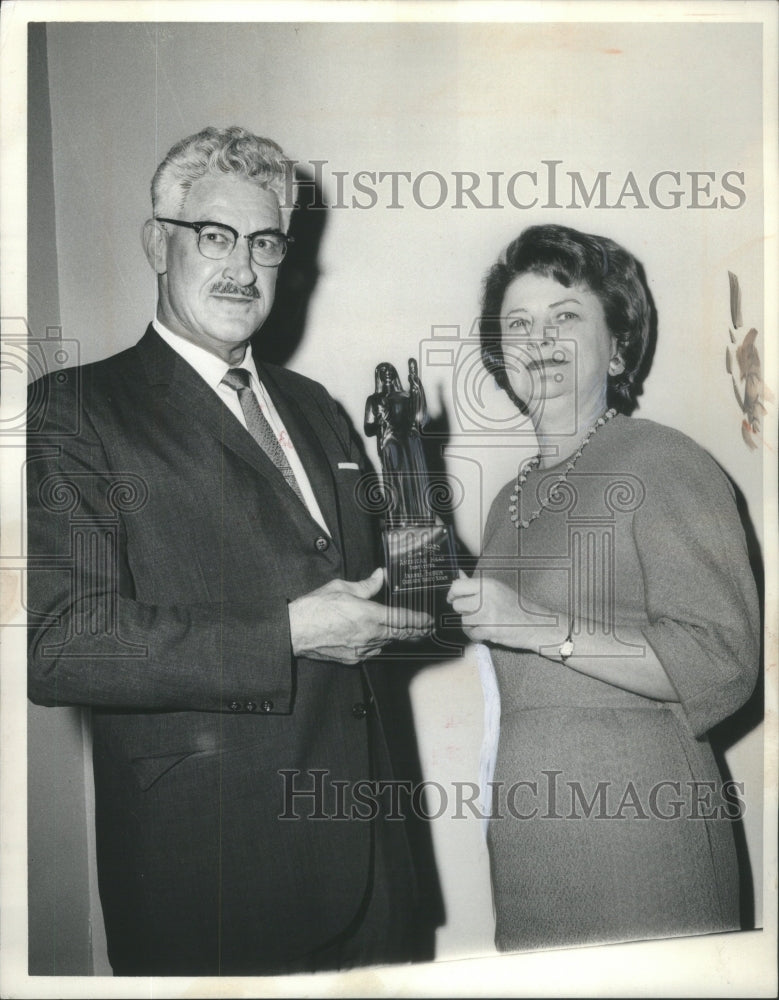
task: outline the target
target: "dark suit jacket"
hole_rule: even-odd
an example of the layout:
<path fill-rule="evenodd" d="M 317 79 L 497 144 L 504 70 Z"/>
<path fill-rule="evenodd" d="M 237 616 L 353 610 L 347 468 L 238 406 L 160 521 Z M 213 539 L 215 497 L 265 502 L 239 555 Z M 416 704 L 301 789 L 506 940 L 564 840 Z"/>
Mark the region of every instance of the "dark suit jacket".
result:
<path fill-rule="evenodd" d="M 117 973 L 247 973 L 285 968 L 358 925 L 371 874 L 374 835 L 395 837 L 388 871 L 396 901 L 412 907 L 413 883 L 408 853 L 397 837 L 398 823 L 337 819 L 330 781 L 352 784 L 385 772 L 386 752 L 374 696 L 363 668 L 297 659 L 291 654 L 287 602 L 337 577 L 362 579 L 378 565 L 373 525 L 354 497 L 360 470 L 338 468 L 340 463 L 363 463 L 349 424 L 321 385 L 276 366 L 257 366 L 304 463 L 332 537 L 328 539 L 250 436 L 207 385 L 150 327 L 138 345 L 114 357 L 36 383 L 30 396 L 29 519 L 30 698 L 46 705 L 92 705 L 99 880 L 112 964 Z M 284 786 L 311 789 L 318 770 L 328 794 L 315 819 L 313 797 L 284 798 Z"/>

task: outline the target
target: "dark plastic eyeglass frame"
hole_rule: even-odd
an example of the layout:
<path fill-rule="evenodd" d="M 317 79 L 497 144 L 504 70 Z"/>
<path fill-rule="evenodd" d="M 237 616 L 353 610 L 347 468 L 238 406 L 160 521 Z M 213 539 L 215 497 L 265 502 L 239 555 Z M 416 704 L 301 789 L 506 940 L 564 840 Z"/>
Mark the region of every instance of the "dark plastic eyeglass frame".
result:
<path fill-rule="evenodd" d="M 177 225 L 194 230 L 198 236 L 197 246 L 199 251 L 204 258 L 214 260 L 226 259 L 234 249 L 239 237 L 248 240 L 251 259 L 259 266 L 268 267 L 278 267 L 286 255 L 289 245 L 294 242 L 294 238 L 275 228 L 265 228 L 244 236 L 227 224 L 210 220 L 206 221 L 189 222 L 163 217 L 155 217 L 155 221 Z M 199 241 L 200 231 L 209 226 L 214 226 L 228 231 L 233 234 L 234 240 L 233 246 L 225 257 L 209 257 L 202 251 Z M 281 258 L 276 263 L 270 264 L 256 260 L 252 251 L 251 241 L 262 235 L 273 235 L 283 239 L 283 248 Z"/>

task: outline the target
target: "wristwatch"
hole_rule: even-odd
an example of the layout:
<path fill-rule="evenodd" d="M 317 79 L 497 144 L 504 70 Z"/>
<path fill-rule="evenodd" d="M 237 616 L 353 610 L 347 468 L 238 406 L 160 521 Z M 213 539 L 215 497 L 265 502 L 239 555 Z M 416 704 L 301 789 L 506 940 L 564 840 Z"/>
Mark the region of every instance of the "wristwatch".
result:
<path fill-rule="evenodd" d="M 574 644 L 572 638 L 574 624 L 574 620 L 572 618 L 568 634 L 560 646 L 558 651 L 561 663 L 565 664 L 568 659 L 574 652 Z"/>

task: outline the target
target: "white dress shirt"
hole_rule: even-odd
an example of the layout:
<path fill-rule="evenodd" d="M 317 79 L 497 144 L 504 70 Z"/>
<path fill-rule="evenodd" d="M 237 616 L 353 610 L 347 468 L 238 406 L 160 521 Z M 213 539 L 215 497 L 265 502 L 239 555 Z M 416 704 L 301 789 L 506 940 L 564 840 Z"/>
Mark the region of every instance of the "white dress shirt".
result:
<path fill-rule="evenodd" d="M 197 372 L 219 397 L 242 425 L 246 428 L 246 422 L 237 392 L 221 382 L 230 367 L 241 367 L 251 374 L 250 386 L 264 415 L 276 436 L 294 474 L 307 509 L 324 531 L 330 534 L 307 475 L 290 437 L 270 397 L 259 378 L 252 354 L 247 344 L 243 360 L 239 364 L 230 365 L 214 354 L 168 329 L 156 318 L 151 322 L 155 330 L 172 349 Z"/>

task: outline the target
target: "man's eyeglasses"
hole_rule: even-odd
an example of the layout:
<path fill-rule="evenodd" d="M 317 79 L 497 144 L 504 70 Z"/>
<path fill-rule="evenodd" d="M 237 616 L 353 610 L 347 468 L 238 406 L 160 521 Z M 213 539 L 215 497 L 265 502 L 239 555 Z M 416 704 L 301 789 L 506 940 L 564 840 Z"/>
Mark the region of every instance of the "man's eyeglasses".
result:
<path fill-rule="evenodd" d="M 228 257 L 232 252 L 240 235 L 237 231 L 228 225 L 209 221 L 189 222 L 168 218 L 156 217 L 156 221 L 188 228 L 196 231 L 198 251 L 207 259 L 218 260 Z M 264 229 L 242 237 L 248 241 L 252 261 L 260 266 L 267 267 L 278 266 L 285 256 L 288 246 L 295 239 L 276 229 Z"/>

